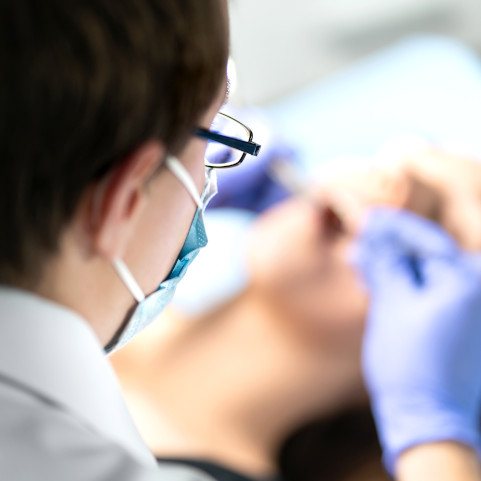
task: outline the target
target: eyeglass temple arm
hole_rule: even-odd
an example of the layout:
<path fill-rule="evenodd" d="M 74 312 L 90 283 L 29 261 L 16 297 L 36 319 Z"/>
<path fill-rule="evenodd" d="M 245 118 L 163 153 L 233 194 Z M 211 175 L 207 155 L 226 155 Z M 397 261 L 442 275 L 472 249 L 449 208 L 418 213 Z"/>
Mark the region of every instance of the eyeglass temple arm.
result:
<path fill-rule="evenodd" d="M 260 153 L 261 145 L 251 141 L 245 141 L 231 137 L 220 134 L 206 129 L 199 128 L 195 131 L 196 135 L 207 140 L 214 141 L 235 149 L 251 155 L 256 156 Z"/>

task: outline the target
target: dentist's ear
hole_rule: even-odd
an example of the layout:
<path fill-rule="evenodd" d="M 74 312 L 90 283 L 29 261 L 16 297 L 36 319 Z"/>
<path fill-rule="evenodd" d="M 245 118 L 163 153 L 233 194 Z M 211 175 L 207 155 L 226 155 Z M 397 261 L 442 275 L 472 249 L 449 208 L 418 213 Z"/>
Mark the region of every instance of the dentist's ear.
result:
<path fill-rule="evenodd" d="M 148 183 L 158 168 L 165 155 L 165 150 L 159 142 L 151 141 L 142 145 L 134 151 L 92 188 L 90 195 L 89 210 L 88 214 L 90 219 L 88 231 L 92 250 L 112 260 L 116 258 L 122 258 L 131 236 L 135 233 L 136 224 L 148 197 Z"/>

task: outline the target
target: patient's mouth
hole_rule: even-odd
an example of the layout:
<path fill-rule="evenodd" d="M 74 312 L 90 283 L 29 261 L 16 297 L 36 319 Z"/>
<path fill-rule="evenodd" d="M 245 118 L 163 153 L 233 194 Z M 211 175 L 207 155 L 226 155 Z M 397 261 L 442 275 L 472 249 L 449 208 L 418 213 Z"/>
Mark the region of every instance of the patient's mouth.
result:
<path fill-rule="evenodd" d="M 304 179 L 295 167 L 290 163 L 279 159 L 270 166 L 270 176 L 292 194 L 304 199 L 316 209 L 320 212 L 323 230 L 329 238 L 347 233 L 351 230 L 349 222 L 345 222 L 345 216 L 342 209 L 336 203 L 331 201 L 328 197 L 324 198 L 318 195 L 318 188 L 311 185 L 308 180 Z"/>
<path fill-rule="evenodd" d="M 321 210 L 321 216 L 324 228 L 323 232 L 327 240 L 332 240 L 336 238 L 341 235 L 346 234 L 346 228 L 343 222 L 339 213 L 330 205 L 325 205 Z"/>

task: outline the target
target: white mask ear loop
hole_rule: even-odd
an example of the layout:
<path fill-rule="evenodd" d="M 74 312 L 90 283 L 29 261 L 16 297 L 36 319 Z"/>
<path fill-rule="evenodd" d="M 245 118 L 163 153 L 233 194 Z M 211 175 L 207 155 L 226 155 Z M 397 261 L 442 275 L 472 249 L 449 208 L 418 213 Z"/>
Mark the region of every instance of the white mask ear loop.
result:
<path fill-rule="evenodd" d="M 145 295 L 123 260 L 119 258 L 113 258 L 112 264 L 117 274 L 137 302 L 140 303 L 145 299 Z M 103 182 L 96 193 L 93 204 L 93 217 L 95 224 L 98 220 L 100 211 L 100 201 L 106 187 L 106 182 Z"/>
<path fill-rule="evenodd" d="M 137 282 L 134 278 L 124 262 L 119 258 L 115 258 L 113 261 L 113 266 L 117 273 L 120 278 L 138 303 L 142 302 L 146 298 L 142 290 Z"/>
<path fill-rule="evenodd" d="M 167 167 L 182 184 L 190 194 L 197 206 L 201 209 L 203 208 L 201 197 L 191 176 L 182 164 L 174 156 L 168 156 L 166 160 Z M 115 270 L 136 301 L 139 303 L 145 299 L 145 295 L 123 260 L 119 258 L 115 258 L 112 262 Z"/>
<path fill-rule="evenodd" d="M 183 185 L 189 193 L 193 199 L 195 203 L 199 208 L 199 209 L 203 209 L 203 204 L 201 198 L 194 181 L 192 177 L 185 167 L 182 165 L 176 157 L 169 155 L 166 160 L 166 164 L 169 169 L 172 173 Z"/>

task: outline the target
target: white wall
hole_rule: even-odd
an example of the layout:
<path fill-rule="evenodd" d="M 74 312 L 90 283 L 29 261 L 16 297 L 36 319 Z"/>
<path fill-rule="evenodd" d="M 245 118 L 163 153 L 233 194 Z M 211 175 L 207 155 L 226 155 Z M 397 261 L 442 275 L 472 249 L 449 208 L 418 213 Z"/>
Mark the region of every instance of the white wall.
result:
<path fill-rule="evenodd" d="M 481 50 L 481 0 L 237 0 L 231 3 L 232 47 L 237 66 L 240 83 L 238 98 L 241 102 L 252 103 L 268 102 L 349 64 L 357 59 L 389 44 L 407 34 L 423 32 L 441 33 L 457 36 Z"/>

